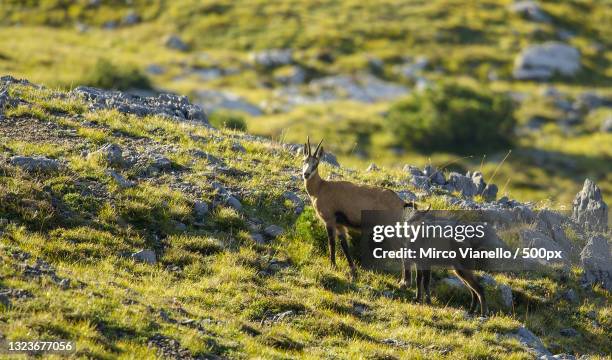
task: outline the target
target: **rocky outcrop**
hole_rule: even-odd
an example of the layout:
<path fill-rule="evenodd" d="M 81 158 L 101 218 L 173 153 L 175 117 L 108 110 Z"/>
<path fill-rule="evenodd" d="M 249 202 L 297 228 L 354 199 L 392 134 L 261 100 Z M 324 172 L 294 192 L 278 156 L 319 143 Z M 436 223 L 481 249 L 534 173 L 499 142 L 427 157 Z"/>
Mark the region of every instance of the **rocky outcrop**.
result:
<path fill-rule="evenodd" d="M 200 106 L 191 104 L 186 96 L 182 96 L 170 94 L 162 94 L 152 97 L 142 97 L 118 91 L 105 90 L 84 86 L 80 86 L 71 92 L 82 97 L 90 103 L 90 108 L 95 109 L 115 109 L 121 112 L 140 116 L 157 115 L 179 120 L 191 120 L 203 123 L 208 125 L 208 120 L 205 112 Z"/>
<path fill-rule="evenodd" d="M 584 270 L 584 274 L 582 280 L 585 285 L 599 284 L 608 291 L 612 291 L 612 257 L 610 253 L 610 247 L 608 243 L 608 239 L 603 235 L 593 235 L 588 241 L 581 253 L 581 263 Z"/>
<path fill-rule="evenodd" d="M 594 182 L 586 178 L 582 190 L 578 192 L 573 202 L 573 209 L 572 218 L 586 230 L 589 231 L 606 231 L 608 226 L 608 206 L 603 200 L 600 189 Z"/>
<path fill-rule="evenodd" d="M 566 44 L 555 42 L 549 42 L 543 44 L 530 46 L 523 50 L 515 59 L 513 74 L 514 78 L 518 80 L 546 80 L 557 74 L 565 76 L 574 76 L 581 68 L 581 59 L 579 51 L 575 48 Z"/>

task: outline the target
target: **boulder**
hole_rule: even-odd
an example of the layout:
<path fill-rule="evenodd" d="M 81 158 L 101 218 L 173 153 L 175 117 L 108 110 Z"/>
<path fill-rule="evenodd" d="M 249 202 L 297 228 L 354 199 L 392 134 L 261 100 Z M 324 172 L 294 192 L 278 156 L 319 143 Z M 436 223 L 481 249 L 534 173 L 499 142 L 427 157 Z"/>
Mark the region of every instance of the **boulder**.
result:
<path fill-rule="evenodd" d="M 418 199 L 416 195 L 412 192 L 408 190 L 404 190 L 397 192 L 397 194 L 403 201 L 408 202 L 416 201 Z"/>
<path fill-rule="evenodd" d="M 498 189 L 497 185 L 493 184 L 487 184 L 481 194 L 485 200 L 485 201 L 490 202 L 495 200 L 497 196 L 498 190 Z"/>
<path fill-rule="evenodd" d="M 499 289 L 503 306 L 508 309 L 512 309 L 513 303 L 513 297 L 511 288 L 508 285 L 502 284 L 500 286 L 499 284 Z"/>
<path fill-rule="evenodd" d="M 135 260 L 140 262 L 144 262 L 150 264 L 155 264 L 156 262 L 156 255 L 154 251 L 148 249 L 144 249 L 142 250 L 132 254 L 131 257 Z"/>
<path fill-rule="evenodd" d="M 461 193 L 462 196 L 467 197 L 472 197 L 477 194 L 477 186 L 470 177 L 466 176 L 460 174 L 455 172 L 451 172 L 449 176 L 447 189 Z"/>
<path fill-rule="evenodd" d="M 98 154 L 101 154 L 108 163 L 109 165 L 114 166 L 121 167 L 126 164 L 123 158 L 122 150 L 120 146 L 116 144 L 106 144 L 98 150 L 94 152 L 89 155 L 90 156 Z"/>
<path fill-rule="evenodd" d="M 528 329 L 523 326 L 521 326 L 518 330 L 510 335 L 515 338 L 536 355 L 537 359 L 543 356 L 553 356 L 544 346 L 540 339 Z"/>
<path fill-rule="evenodd" d="M 587 177 L 584 182 L 582 190 L 578 192 L 573 202 L 573 206 L 572 219 L 583 226 L 584 229 L 590 231 L 606 231 L 608 226 L 608 206 L 603 200 L 599 187 Z"/>
<path fill-rule="evenodd" d="M 610 247 L 606 236 L 599 234 L 600 235 L 595 235 L 590 238 L 581 253 L 581 264 L 584 270 L 582 281 L 585 285 L 599 284 L 609 291 L 612 291 L 612 257 L 610 254 Z"/>
<path fill-rule="evenodd" d="M 242 205 L 240 201 L 235 197 L 230 195 L 230 196 L 227 197 L 226 201 L 227 205 L 228 205 L 238 211 L 242 210 Z"/>
<path fill-rule="evenodd" d="M 195 92 L 196 98 L 198 102 L 211 112 L 213 112 L 220 109 L 233 111 L 242 112 L 252 116 L 258 116 L 263 115 L 263 111 L 257 106 L 248 102 L 235 94 L 228 92 L 223 92 L 212 90 L 200 90 Z"/>
<path fill-rule="evenodd" d="M 547 80 L 557 73 L 566 76 L 573 76 L 581 69 L 580 54 L 577 49 L 569 45 L 557 42 L 548 42 L 543 44 L 530 46 L 526 48 L 516 57 L 514 65 L 513 77 L 518 80 Z"/>
<path fill-rule="evenodd" d="M 550 16 L 543 11 L 540 6 L 536 1 L 528 1 L 521 1 L 515 2 L 510 6 L 510 10 L 514 13 L 516 13 L 527 19 L 537 22 L 542 22 L 547 23 L 551 21 Z"/>
<path fill-rule="evenodd" d="M 50 159 L 46 157 L 42 156 L 14 156 L 9 159 L 9 162 L 13 165 L 19 167 L 29 172 L 37 172 L 49 174 L 59 171 L 60 167 L 60 162 L 54 159 Z"/>
<path fill-rule="evenodd" d="M 265 235 L 266 235 L 273 239 L 278 237 L 283 234 L 284 230 L 280 227 L 276 225 L 268 225 L 264 230 Z"/>
<path fill-rule="evenodd" d="M 430 185 L 429 178 L 426 176 L 418 176 L 414 175 L 413 177 L 412 175 L 410 182 L 415 188 L 423 190 L 427 190 L 426 191 L 430 189 Z"/>
<path fill-rule="evenodd" d="M 293 53 L 291 49 L 269 49 L 263 51 L 251 53 L 250 56 L 251 60 L 257 65 L 262 66 L 268 68 L 272 68 L 280 66 L 287 65 L 293 62 Z"/>
<path fill-rule="evenodd" d="M 164 44 L 167 48 L 184 52 L 189 50 L 189 47 L 179 36 L 175 35 L 170 35 L 166 37 L 165 37 L 163 41 Z"/>
<path fill-rule="evenodd" d="M 428 177 L 430 182 L 433 184 L 439 185 L 443 185 L 447 182 L 446 181 L 442 172 L 438 171 L 435 167 L 431 165 L 427 165 L 423 170 L 423 174 Z"/>
<path fill-rule="evenodd" d="M 209 213 L 209 207 L 207 203 L 203 201 L 197 200 L 194 203 L 193 211 L 197 219 L 201 220 L 202 219 Z"/>

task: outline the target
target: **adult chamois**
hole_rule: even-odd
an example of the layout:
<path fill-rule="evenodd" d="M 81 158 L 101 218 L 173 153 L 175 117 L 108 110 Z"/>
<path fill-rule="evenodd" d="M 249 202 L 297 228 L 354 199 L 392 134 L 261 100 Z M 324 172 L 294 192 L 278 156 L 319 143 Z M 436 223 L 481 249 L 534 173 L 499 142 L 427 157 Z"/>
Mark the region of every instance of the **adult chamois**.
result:
<path fill-rule="evenodd" d="M 356 267 L 350 255 L 347 240 L 347 228 L 358 229 L 361 225 L 362 210 L 373 210 L 402 211 L 406 208 L 417 209 L 416 204 L 412 202 L 405 202 L 392 190 L 383 188 L 357 184 L 346 181 L 328 181 L 321 178 L 318 172 L 318 166 L 324 153 L 321 139 L 313 155 L 308 137 L 304 147 L 304 160 L 302 172 L 306 190 L 310 198 L 317 215 L 323 222 L 326 228 L 328 240 L 329 255 L 332 267 L 336 267 L 335 252 L 336 236 L 338 236 L 342 249 L 350 267 L 351 279 L 355 279 L 357 274 Z M 403 270 L 400 286 L 405 286 L 412 280 L 410 265 L 406 266 L 402 261 Z"/>

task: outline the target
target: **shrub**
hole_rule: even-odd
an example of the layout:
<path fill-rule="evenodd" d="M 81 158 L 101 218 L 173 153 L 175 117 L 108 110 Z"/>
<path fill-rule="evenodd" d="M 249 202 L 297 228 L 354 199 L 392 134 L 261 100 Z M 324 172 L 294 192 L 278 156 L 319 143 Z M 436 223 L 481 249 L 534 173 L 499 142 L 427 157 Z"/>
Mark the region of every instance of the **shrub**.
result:
<path fill-rule="evenodd" d="M 243 117 L 235 112 L 227 111 L 216 111 L 209 115 L 209 122 L 215 127 L 219 128 L 221 127 L 234 130 L 246 131 L 247 127 L 246 123 Z"/>
<path fill-rule="evenodd" d="M 386 117 L 386 124 L 395 142 L 402 147 L 417 149 L 425 152 L 444 151 L 459 153 L 494 150 L 507 146 L 511 143 L 515 121 L 513 107 L 511 101 L 508 97 L 485 90 L 453 83 L 441 83 L 431 88 L 400 101 L 393 105 Z"/>
<path fill-rule="evenodd" d="M 136 68 L 130 67 L 120 67 L 105 59 L 99 59 L 91 71 L 83 80 L 84 85 L 107 89 L 121 90 L 134 89 L 151 89 L 152 87 L 149 79 L 141 71 Z"/>

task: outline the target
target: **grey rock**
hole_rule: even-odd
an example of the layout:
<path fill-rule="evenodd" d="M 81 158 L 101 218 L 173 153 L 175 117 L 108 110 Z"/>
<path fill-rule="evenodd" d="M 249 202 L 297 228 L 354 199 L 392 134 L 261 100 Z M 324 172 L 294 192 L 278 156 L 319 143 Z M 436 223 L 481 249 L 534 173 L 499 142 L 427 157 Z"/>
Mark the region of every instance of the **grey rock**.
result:
<path fill-rule="evenodd" d="M 578 331 L 572 328 L 565 328 L 560 330 L 560 334 L 563 336 L 568 337 L 574 337 L 579 335 Z"/>
<path fill-rule="evenodd" d="M 476 187 L 476 194 L 482 194 L 486 186 L 486 184 L 484 181 L 482 173 L 479 171 L 477 171 L 473 173 L 471 177 L 473 182 Z"/>
<path fill-rule="evenodd" d="M 477 194 L 477 187 L 471 178 L 460 174 L 455 172 L 451 172 L 449 176 L 448 183 L 449 187 L 454 191 L 460 192 L 462 196 L 467 197 L 472 197 Z"/>
<path fill-rule="evenodd" d="M 132 114 L 139 116 L 158 115 L 173 119 L 178 121 L 191 120 L 203 123 L 208 125 L 208 120 L 205 112 L 200 106 L 191 104 L 186 96 L 182 96 L 170 94 L 161 94 L 157 96 L 143 97 L 122 92 L 117 91 L 105 90 L 83 86 L 79 86 L 71 92 L 80 96 L 90 103 L 91 110 L 104 109 L 115 109 L 121 112 Z"/>
<path fill-rule="evenodd" d="M 1 304 L 6 308 L 10 307 L 11 303 L 10 299 L 9 298 L 6 294 L 0 294 L 0 304 Z"/>
<path fill-rule="evenodd" d="M 328 151 L 325 151 L 322 158 L 321 157 L 321 161 L 325 162 L 335 167 L 340 167 L 340 165 L 338 161 L 337 160 L 336 156 L 332 153 Z"/>
<path fill-rule="evenodd" d="M 151 167 L 159 172 L 170 171 L 172 168 L 172 164 L 171 160 L 163 156 L 158 155 L 153 158 L 151 165 Z"/>
<path fill-rule="evenodd" d="M 380 170 L 380 169 L 375 163 L 371 163 L 367 168 L 366 171 L 371 172 L 376 172 Z"/>
<path fill-rule="evenodd" d="M 263 115 L 263 111 L 257 106 L 248 102 L 235 94 L 228 92 L 223 92 L 212 90 L 200 90 L 195 92 L 197 102 L 202 104 L 208 111 L 213 112 L 220 109 L 241 112 L 245 113 L 252 116 L 258 116 Z"/>
<path fill-rule="evenodd" d="M 256 64 L 267 68 L 271 68 L 290 64 L 293 60 L 293 53 L 291 49 L 268 49 L 268 50 L 257 52 L 251 53 L 250 56 L 251 60 Z"/>
<path fill-rule="evenodd" d="M 544 346 L 540 339 L 528 329 L 523 326 L 521 326 L 517 331 L 510 335 L 510 336 L 515 338 L 531 351 L 538 357 L 545 356 L 553 356 Z"/>
<path fill-rule="evenodd" d="M 606 133 L 612 133 L 612 117 L 607 117 L 602 123 L 601 128 L 600 126 L 600 131 Z"/>
<path fill-rule="evenodd" d="M 536 1 L 522 1 L 514 2 L 510 7 L 511 11 L 520 15 L 528 19 L 537 22 L 549 23 L 551 20 L 550 16 L 543 11 L 540 6 Z"/>
<path fill-rule="evenodd" d="M 272 238 L 276 238 L 283 234 L 284 230 L 280 227 L 276 225 L 269 225 L 264 229 L 264 233 L 268 236 Z"/>
<path fill-rule="evenodd" d="M 423 172 L 425 176 L 427 176 L 432 184 L 443 185 L 447 182 L 446 181 L 442 172 L 438 171 L 436 168 L 431 165 L 428 165 L 424 168 Z"/>
<path fill-rule="evenodd" d="M 405 165 L 403 168 L 403 170 L 413 176 L 425 176 L 425 175 L 418 167 L 410 165 Z"/>
<path fill-rule="evenodd" d="M 253 233 L 251 234 L 250 235 L 251 239 L 256 243 L 261 245 L 266 243 L 265 239 L 263 235 L 259 233 Z"/>
<path fill-rule="evenodd" d="M 170 35 L 165 38 L 164 38 L 163 42 L 166 47 L 174 50 L 183 51 L 188 51 L 189 47 L 179 36 L 175 35 Z"/>
<path fill-rule="evenodd" d="M 187 226 L 183 223 L 178 221 L 173 221 L 173 224 L 176 231 L 183 232 L 187 230 Z"/>
<path fill-rule="evenodd" d="M 196 218 L 200 220 L 204 218 L 209 212 L 209 207 L 207 203 L 203 201 L 197 200 L 194 203 L 194 208 L 193 208 Z"/>
<path fill-rule="evenodd" d="M 285 85 L 298 85 L 303 84 L 306 79 L 306 72 L 301 67 L 297 66 L 291 66 L 288 70 L 282 69 L 283 70 L 282 74 L 275 74 L 275 80 Z"/>
<path fill-rule="evenodd" d="M 143 249 L 131 255 L 132 259 L 137 260 L 135 261 L 143 262 L 151 264 L 155 264 L 157 260 L 156 259 L 156 255 L 154 251 L 146 249 Z"/>
<path fill-rule="evenodd" d="M 430 188 L 429 178 L 426 176 L 416 176 L 416 175 L 411 177 L 411 181 L 410 182 L 415 188 L 428 191 Z"/>
<path fill-rule="evenodd" d="M 246 150 L 244 146 L 238 142 L 233 142 L 231 147 L 232 151 L 236 152 L 245 153 L 246 153 Z"/>
<path fill-rule="evenodd" d="M 201 79 L 205 81 L 208 81 L 220 78 L 224 75 L 224 73 L 222 69 L 214 67 L 210 67 L 212 68 L 197 68 L 192 71 L 192 73 L 196 75 Z"/>
<path fill-rule="evenodd" d="M 165 73 L 166 71 L 167 70 L 163 67 L 159 65 L 155 64 L 149 64 L 145 69 L 146 72 L 153 75 L 160 75 Z"/>
<path fill-rule="evenodd" d="M 394 71 L 401 76 L 407 79 L 412 80 L 417 80 L 420 74 L 425 70 L 429 63 L 428 57 L 424 56 L 418 56 L 413 62 L 409 62 L 399 65 L 394 68 Z"/>
<path fill-rule="evenodd" d="M 497 197 L 498 189 L 497 185 L 493 184 L 487 184 L 482 192 L 482 195 L 484 199 L 488 202 L 495 201 L 496 197 Z"/>
<path fill-rule="evenodd" d="M 229 196 L 226 200 L 227 205 L 228 205 L 238 211 L 242 210 L 242 205 L 240 201 L 235 197 L 233 196 Z"/>
<path fill-rule="evenodd" d="M 285 191 L 282 195 L 285 199 L 289 200 L 293 205 L 297 214 L 299 214 L 303 211 L 304 205 L 303 201 L 301 200 L 295 192 L 289 191 Z"/>
<path fill-rule="evenodd" d="M 502 305 L 507 309 L 511 309 L 513 305 L 513 297 L 511 288 L 507 285 L 502 283 L 499 287 L 500 295 L 501 295 Z"/>
<path fill-rule="evenodd" d="M 113 170 L 109 170 L 108 169 L 107 174 L 112 177 L 119 187 L 123 189 L 128 188 L 134 187 L 136 184 L 135 182 L 125 179 L 122 175 Z"/>
<path fill-rule="evenodd" d="M 513 74 L 514 78 L 520 80 L 547 80 L 556 73 L 566 76 L 574 76 L 581 68 L 580 52 L 577 49 L 569 45 L 557 42 L 548 42 L 543 44 L 530 46 L 525 49 L 515 58 Z"/>
<path fill-rule="evenodd" d="M 441 280 L 444 284 L 452 288 L 458 289 L 462 289 L 466 287 L 465 286 L 462 282 L 462 281 L 455 277 L 449 277 Z"/>
<path fill-rule="evenodd" d="M 418 199 L 416 195 L 412 192 L 408 190 L 401 190 L 403 191 L 398 191 L 397 194 L 403 201 L 408 202 L 416 201 Z"/>
<path fill-rule="evenodd" d="M 595 235 L 590 238 L 581 253 L 581 264 L 584 270 L 582 282 L 587 285 L 600 284 L 609 291 L 612 291 L 612 257 L 610 254 L 610 248 L 608 240 L 605 236 L 600 234 L 601 235 Z"/>
<path fill-rule="evenodd" d="M 578 295 L 576 293 L 573 289 L 568 289 L 568 290 L 563 292 L 561 295 L 562 298 L 571 303 L 578 303 L 579 301 Z"/>
<path fill-rule="evenodd" d="M 573 202 L 573 206 L 572 219 L 583 226 L 587 231 L 606 231 L 608 227 L 608 206 L 603 200 L 599 187 L 593 182 L 587 178 L 584 183 L 582 190 L 578 192 Z"/>
<path fill-rule="evenodd" d="M 107 144 L 103 146 L 98 150 L 90 154 L 90 155 L 102 154 L 105 159 L 109 164 L 109 165 L 114 166 L 121 167 L 125 165 L 125 161 L 123 157 L 122 149 L 119 145 L 110 143 L 112 144 Z"/>
<path fill-rule="evenodd" d="M 141 20 L 140 16 L 134 11 L 132 10 L 125 15 L 122 21 L 124 25 L 134 25 L 140 22 Z"/>
<path fill-rule="evenodd" d="M 489 286 L 494 287 L 498 285 L 497 282 L 491 275 L 487 274 L 483 274 L 480 278 L 481 283 L 486 286 Z"/>
<path fill-rule="evenodd" d="M 29 172 L 37 172 L 49 174 L 59 171 L 60 167 L 60 162 L 56 160 L 41 156 L 12 156 L 9 160 L 12 165 L 17 166 Z"/>

